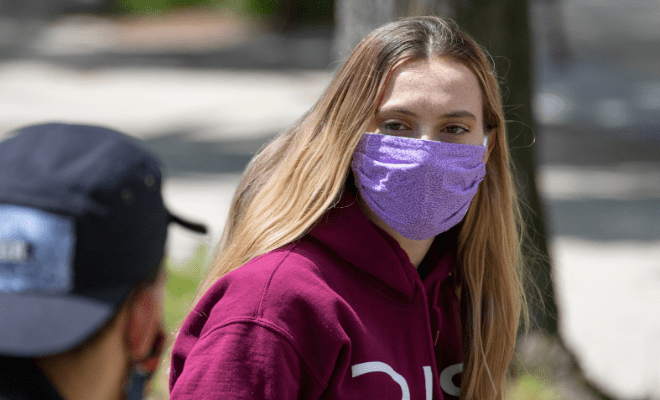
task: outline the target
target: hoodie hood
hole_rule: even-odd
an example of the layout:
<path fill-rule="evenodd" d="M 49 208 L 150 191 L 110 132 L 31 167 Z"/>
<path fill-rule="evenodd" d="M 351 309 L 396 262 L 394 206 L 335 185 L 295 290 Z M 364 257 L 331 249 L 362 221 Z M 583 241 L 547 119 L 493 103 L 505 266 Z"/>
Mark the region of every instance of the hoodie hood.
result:
<path fill-rule="evenodd" d="M 354 266 L 368 273 L 402 296 L 406 301 L 411 301 L 415 291 L 416 283 L 419 278 L 419 273 L 397 241 L 393 237 L 370 221 L 359 207 L 355 194 L 347 187 L 342 195 L 338 203 L 329 209 L 308 234 L 312 237 L 318 239 L 339 256 Z M 432 263 L 428 277 L 423 281 L 427 294 L 435 284 L 444 282 L 451 272 L 454 260 L 454 251 L 448 251 L 452 247 L 436 240 L 431 247 L 423 263 Z M 365 237 L 370 239 L 368 245 L 363 241 Z M 352 229 L 345 229 L 348 221 Z"/>
<path fill-rule="evenodd" d="M 310 236 L 316 238 L 347 262 L 371 275 L 399 294 L 407 302 L 411 302 L 415 294 L 416 280 L 420 278 L 415 268 L 410 261 L 407 255 L 394 238 L 369 221 L 358 205 L 356 197 L 349 189 L 345 189 L 340 201 L 332 208 L 328 210 L 310 232 Z M 365 246 L 364 238 L 369 238 L 369 243 Z M 346 229 L 347 221 L 352 229 Z"/>

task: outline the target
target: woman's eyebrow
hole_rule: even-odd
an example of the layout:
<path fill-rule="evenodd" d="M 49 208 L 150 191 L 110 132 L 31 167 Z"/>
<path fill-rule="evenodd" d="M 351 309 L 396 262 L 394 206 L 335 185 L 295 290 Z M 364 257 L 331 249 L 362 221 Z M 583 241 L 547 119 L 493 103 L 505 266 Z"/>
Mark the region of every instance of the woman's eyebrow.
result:
<path fill-rule="evenodd" d="M 454 111 L 447 113 L 439 115 L 437 119 L 450 118 L 467 118 L 472 120 L 477 121 L 477 117 L 472 113 L 468 111 L 461 110 L 459 111 Z M 380 108 L 377 110 L 377 114 L 380 114 L 384 112 L 401 114 L 415 117 L 417 114 L 407 109 L 403 108 L 386 108 Z"/>
<path fill-rule="evenodd" d="M 442 115 L 441 117 L 446 118 L 466 118 L 474 120 L 475 122 L 477 121 L 477 117 L 472 113 L 467 111 L 452 111 L 454 112 L 447 113 Z"/>
<path fill-rule="evenodd" d="M 383 107 L 385 108 L 380 108 L 378 109 L 376 114 L 379 114 L 387 112 L 388 113 L 396 113 L 405 115 L 410 116 L 417 116 L 417 114 L 412 111 L 409 110 L 404 108 L 399 108 L 397 107 L 393 108 Z"/>

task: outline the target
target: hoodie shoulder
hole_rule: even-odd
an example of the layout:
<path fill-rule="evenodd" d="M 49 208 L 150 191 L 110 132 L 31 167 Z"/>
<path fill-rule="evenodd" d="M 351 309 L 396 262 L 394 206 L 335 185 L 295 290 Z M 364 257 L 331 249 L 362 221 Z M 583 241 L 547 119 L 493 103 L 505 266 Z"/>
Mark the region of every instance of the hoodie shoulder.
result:
<path fill-rule="evenodd" d="M 341 261 L 321 244 L 306 240 L 302 240 L 257 257 L 218 280 L 204 295 L 194 308 L 186 324 L 195 320 L 198 327 L 197 335 L 201 335 L 219 325 L 225 324 L 234 319 L 243 318 L 264 319 L 276 324 L 290 324 L 292 315 L 311 312 L 323 312 L 327 308 L 344 301 L 333 287 L 346 280 L 346 274 L 350 274 L 343 265 Z"/>
<path fill-rule="evenodd" d="M 326 357 L 320 358 L 319 354 L 338 356 L 350 341 L 342 326 L 354 315 L 351 308 L 337 291 L 336 286 L 347 280 L 343 276 L 347 270 L 320 244 L 302 240 L 258 257 L 219 279 L 207 292 L 195 307 L 182 327 L 175 346 L 178 357 L 184 358 L 197 342 L 210 335 L 216 336 L 226 329 L 235 329 L 236 325 L 258 325 L 266 328 L 292 345 L 306 362 L 324 379 L 329 379 L 334 364 L 328 364 Z"/>

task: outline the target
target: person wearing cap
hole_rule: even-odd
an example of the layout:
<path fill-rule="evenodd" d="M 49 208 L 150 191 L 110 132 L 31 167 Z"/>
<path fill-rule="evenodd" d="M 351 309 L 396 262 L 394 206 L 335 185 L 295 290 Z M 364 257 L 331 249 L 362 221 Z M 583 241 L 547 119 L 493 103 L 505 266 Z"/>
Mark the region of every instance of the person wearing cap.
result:
<path fill-rule="evenodd" d="M 0 143 L 0 399 L 116 399 L 141 397 L 145 379 L 154 369 L 162 341 L 163 293 L 165 278 L 162 262 L 168 223 L 173 222 L 203 234 L 206 228 L 172 215 L 164 205 L 161 193 L 161 172 L 158 160 L 121 133 L 97 126 L 58 124 L 42 124 L 21 129 L 15 136 Z"/>

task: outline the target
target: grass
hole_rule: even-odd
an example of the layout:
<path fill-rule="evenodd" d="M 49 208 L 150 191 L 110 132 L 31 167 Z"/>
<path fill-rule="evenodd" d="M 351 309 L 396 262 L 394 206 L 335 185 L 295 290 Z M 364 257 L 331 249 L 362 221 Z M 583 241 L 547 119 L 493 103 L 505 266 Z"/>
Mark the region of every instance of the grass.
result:
<path fill-rule="evenodd" d="M 175 263 L 170 259 L 166 260 L 167 278 L 164 300 L 165 314 L 165 326 L 166 332 L 171 334 L 166 345 L 165 350 L 161 357 L 161 364 L 153 377 L 147 398 L 154 400 L 165 400 L 169 398 L 168 384 L 171 348 L 174 338 L 174 333 L 189 312 L 195 297 L 198 287 L 206 272 L 209 259 L 209 247 L 201 243 L 196 249 L 192 257 L 182 263 Z"/>
<path fill-rule="evenodd" d="M 524 374 L 516 379 L 507 382 L 505 400 L 562 400 L 560 394 L 556 387 L 543 377 L 529 374 Z"/>
<path fill-rule="evenodd" d="M 189 311 L 193 301 L 199 284 L 206 272 L 209 252 L 208 246 L 200 244 L 196 249 L 192 257 L 182 263 L 175 263 L 168 259 L 166 266 L 168 274 L 165 293 L 165 327 L 169 332 L 173 332 L 178 326 L 181 320 L 186 316 Z"/>

